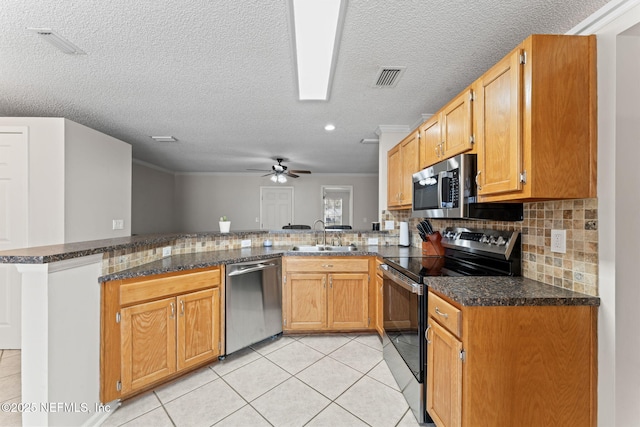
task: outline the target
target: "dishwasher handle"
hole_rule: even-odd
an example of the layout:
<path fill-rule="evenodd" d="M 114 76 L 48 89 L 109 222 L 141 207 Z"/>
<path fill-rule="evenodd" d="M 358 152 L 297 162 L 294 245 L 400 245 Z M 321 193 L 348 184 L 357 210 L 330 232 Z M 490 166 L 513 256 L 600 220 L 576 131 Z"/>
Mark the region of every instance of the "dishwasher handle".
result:
<path fill-rule="evenodd" d="M 278 267 L 278 264 L 274 264 L 270 263 L 267 264 L 263 263 L 258 263 L 256 264 L 246 265 L 227 274 L 230 277 L 247 274 L 254 272 L 268 269 Z"/>

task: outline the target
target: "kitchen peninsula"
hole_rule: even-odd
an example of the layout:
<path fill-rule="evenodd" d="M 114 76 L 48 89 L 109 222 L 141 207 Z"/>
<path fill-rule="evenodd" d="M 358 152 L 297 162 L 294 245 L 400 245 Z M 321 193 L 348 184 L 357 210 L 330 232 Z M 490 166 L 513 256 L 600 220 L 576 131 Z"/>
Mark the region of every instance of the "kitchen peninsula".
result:
<path fill-rule="evenodd" d="M 15 264 L 22 275 L 23 335 L 22 346 L 23 402 L 62 402 L 72 404 L 88 404 L 89 412 L 36 412 L 23 414 L 24 425 L 48 425 L 57 424 L 76 425 L 97 423 L 106 414 L 95 411 L 100 401 L 100 332 L 101 282 L 217 266 L 232 262 L 278 256 L 335 256 L 378 257 L 397 256 L 401 253 L 420 254 L 419 248 L 399 248 L 388 232 L 355 231 L 351 230 L 337 232 L 344 243 L 355 243 L 359 249 L 355 251 L 325 253 L 292 251 L 293 245 L 308 244 L 316 238 L 316 234 L 308 231 L 279 230 L 238 232 L 227 234 L 216 233 L 174 234 L 138 236 L 0 252 L 0 262 Z M 526 290 L 529 305 L 598 305 L 598 298 L 556 288 L 518 277 L 508 279 L 515 293 Z M 522 299 L 510 300 L 508 294 L 502 293 L 499 305 L 522 305 Z M 369 236 L 378 238 L 381 246 L 367 246 Z M 161 250 L 171 246 L 172 256 L 163 258 Z M 489 285 L 484 292 L 499 294 L 499 286 L 492 289 Z M 251 240 L 251 247 L 241 248 L 242 241 Z M 274 247 L 264 247 L 264 240 L 272 240 Z M 439 279 L 433 278 L 434 285 Z M 480 279 L 474 278 L 476 285 Z"/>

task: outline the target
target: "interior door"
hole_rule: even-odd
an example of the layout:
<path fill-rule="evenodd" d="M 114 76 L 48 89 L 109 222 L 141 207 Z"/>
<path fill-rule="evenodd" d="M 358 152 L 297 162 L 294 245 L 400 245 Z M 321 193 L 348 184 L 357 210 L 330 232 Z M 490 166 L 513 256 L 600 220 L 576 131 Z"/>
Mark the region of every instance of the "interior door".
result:
<path fill-rule="evenodd" d="M 293 199 L 294 191 L 293 187 L 261 187 L 261 200 L 260 219 L 261 229 L 273 230 L 280 229 L 285 225 L 292 224 L 294 216 Z"/>
<path fill-rule="evenodd" d="M 0 250 L 5 250 L 28 247 L 28 127 L 0 127 Z M 11 265 L 1 264 L 0 269 L 0 349 L 19 349 L 21 337 L 21 297 L 20 276 L 15 267 Z"/>

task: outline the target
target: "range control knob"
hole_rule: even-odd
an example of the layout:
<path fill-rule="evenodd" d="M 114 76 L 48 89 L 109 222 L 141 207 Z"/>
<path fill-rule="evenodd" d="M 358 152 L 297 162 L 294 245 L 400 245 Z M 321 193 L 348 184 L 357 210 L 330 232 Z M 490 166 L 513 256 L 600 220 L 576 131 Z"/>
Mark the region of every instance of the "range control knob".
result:
<path fill-rule="evenodd" d="M 496 242 L 498 246 L 502 246 L 506 245 L 507 241 L 501 236 L 499 236 Z"/>
<path fill-rule="evenodd" d="M 482 235 L 482 237 L 480 239 L 480 243 L 490 244 L 490 240 L 488 236 L 486 235 Z"/>
<path fill-rule="evenodd" d="M 489 244 L 492 245 L 498 244 L 497 243 L 497 238 L 496 240 L 495 236 L 491 236 L 489 240 Z"/>

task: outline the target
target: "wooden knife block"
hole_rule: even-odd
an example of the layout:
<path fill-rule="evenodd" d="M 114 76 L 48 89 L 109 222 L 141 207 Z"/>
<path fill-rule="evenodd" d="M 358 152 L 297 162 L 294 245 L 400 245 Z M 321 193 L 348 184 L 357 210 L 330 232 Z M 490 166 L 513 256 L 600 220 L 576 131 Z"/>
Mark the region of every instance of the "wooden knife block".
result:
<path fill-rule="evenodd" d="M 444 256 L 445 252 L 444 248 L 441 244 L 442 237 L 440 233 L 436 231 L 433 234 L 427 235 L 427 241 L 422 241 L 422 256 Z"/>

